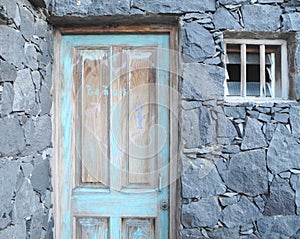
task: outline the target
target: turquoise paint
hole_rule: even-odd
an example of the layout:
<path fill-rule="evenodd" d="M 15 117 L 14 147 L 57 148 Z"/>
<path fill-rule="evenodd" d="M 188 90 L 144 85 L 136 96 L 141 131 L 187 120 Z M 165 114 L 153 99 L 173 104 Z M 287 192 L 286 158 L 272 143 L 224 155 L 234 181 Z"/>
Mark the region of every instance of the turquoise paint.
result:
<path fill-rule="evenodd" d="M 63 70 L 61 104 L 62 109 L 61 122 L 63 130 L 62 135 L 62 145 L 63 155 L 62 164 L 64 169 L 62 177 L 61 188 L 62 189 L 61 202 L 63 206 L 61 212 L 64 217 L 62 228 L 62 238 L 75 238 L 72 234 L 72 224 L 73 216 L 84 214 L 88 214 L 92 217 L 102 216 L 103 217 L 109 217 L 109 236 L 104 236 L 113 239 L 121 239 L 121 217 L 138 217 L 153 218 L 158 216 L 161 223 L 160 228 L 159 239 L 164 239 L 168 238 L 168 210 L 165 211 L 159 210 L 160 201 L 169 200 L 169 191 L 168 187 L 163 187 L 161 191 L 157 190 L 151 192 L 146 190 L 142 193 L 138 193 L 132 189 L 132 191 L 120 192 L 121 186 L 118 172 L 120 165 L 120 159 L 121 153 L 115 140 L 110 137 L 110 156 L 113 161 L 113 166 L 110 170 L 111 185 L 113 185 L 110 190 L 82 189 L 73 191 L 71 177 L 72 160 L 70 151 L 71 145 L 72 121 L 74 112 L 72 107 L 73 93 L 73 83 L 72 74 L 73 68 L 72 55 L 75 48 L 87 46 L 95 47 L 96 46 L 120 45 L 139 46 L 159 46 L 159 49 L 164 48 L 169 49 L 169 34 L 124 34 L 120 35 L 67 35 L 62 37 L 62 47 L 61 64 Z M 164 52 L 159 50 L 158 74 L 159 78 L 158 85 L 169 85 L 169 76 L 166 70 L 169 70 L 170 62 L 169 57 L 165 57 Z M 169 136 L 169 112 L 166 107 L 158 107 L 159 116 L 158 123 L 164 126 L 167 135 Z M 167 165 L 169 160 L 169 137 L 165 145 L 159 153 L 160 165 Z M 115 117 L 110 119 L 110 124 L 118 133 L 120 120 L 119 110 L 115 112 Z M 167 185 L 168 177 L 168 168 L 166 167 L 160 171 L 163 186 Z M 169 105 L 169 99 L 163 95 L 157 101 L 163 105 Z M 113 90 L 109 96 L 113 101 Z M 92 53 L 90 55 L 91 59 L 97 56 Z M 109 55 L 113 54 L 110 49 Z"/>

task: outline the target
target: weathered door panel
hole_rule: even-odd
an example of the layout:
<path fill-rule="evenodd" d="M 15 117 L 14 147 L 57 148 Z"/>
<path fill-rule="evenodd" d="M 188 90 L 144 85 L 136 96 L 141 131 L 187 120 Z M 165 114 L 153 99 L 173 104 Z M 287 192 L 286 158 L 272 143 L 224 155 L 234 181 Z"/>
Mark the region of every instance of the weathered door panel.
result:
<path fill-rule="evenodd" d="M 167 49 L 169 49 L 169 34 L 159 34 L 68 35 L 63 36 L 61 50 L 62 79 L 61 112 L 63 157 L 61 163 L 63 167 L 61 187 L 63 189 L 61 197 L 63 218 L 62 225 L 62 238 L 91 239 L 89 238 L 126 239 L 144 238 L 151 239 L 167 239 L 169 234 L 169 211 L 168 207 L 169 197 L 168 181 L 169 177 L 169 110 L 167 106 L 170 104 L 168 94 L 170 58 Z"/>

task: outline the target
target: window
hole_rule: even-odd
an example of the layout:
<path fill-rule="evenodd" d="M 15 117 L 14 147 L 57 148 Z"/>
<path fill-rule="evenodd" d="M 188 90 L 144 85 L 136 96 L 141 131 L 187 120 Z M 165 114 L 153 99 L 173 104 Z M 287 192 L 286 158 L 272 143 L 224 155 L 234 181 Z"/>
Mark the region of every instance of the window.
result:
<path fill-rule="evenodd" d="M 288 99 L 288 77 L 287 44 L 285 40 L 232 39 L 225 39 L 225 47 L 226 51 L 225 58 L 226 68 L 227 72 L 225 82 L 225 97 L 228 99 L 244 99 L 248 100 L 279 99 Z"/>

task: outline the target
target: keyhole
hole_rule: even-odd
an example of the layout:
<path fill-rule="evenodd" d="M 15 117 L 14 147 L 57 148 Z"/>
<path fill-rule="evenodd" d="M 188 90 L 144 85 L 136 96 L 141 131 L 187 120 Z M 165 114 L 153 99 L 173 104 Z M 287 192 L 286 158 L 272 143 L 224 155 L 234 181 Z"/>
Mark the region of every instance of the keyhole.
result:
<path fill-rule="evenodd" d="M 164 211 L 168 210 L 169 206 L 167 201 L 162 201 L 160 205 L 160 209 Z"/>

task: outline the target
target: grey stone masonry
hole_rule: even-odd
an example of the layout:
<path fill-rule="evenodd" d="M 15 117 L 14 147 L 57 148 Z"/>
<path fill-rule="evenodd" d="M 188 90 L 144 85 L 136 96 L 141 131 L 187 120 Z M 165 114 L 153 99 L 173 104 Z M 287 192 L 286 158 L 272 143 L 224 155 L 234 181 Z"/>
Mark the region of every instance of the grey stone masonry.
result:
<path fill-rule="evenodd" d="M 26 0 L 0 0 L 0 136 L 0 239 L 49 239 L 53 238 L 52 232 L 53 222 L 51 196 L 50 170 L 49 161 L 51 157 L 51 138 L 52 126 L 50 114 L 51 103 L 52 99 L 48 85 L 51 81 L 51 71 L 46 66 L 51 67 L 53 62 L 52 55 L 52 30 L 42 12 L 36 9 Z M 49 6 L 49 3 L 40 6 Z"/>

